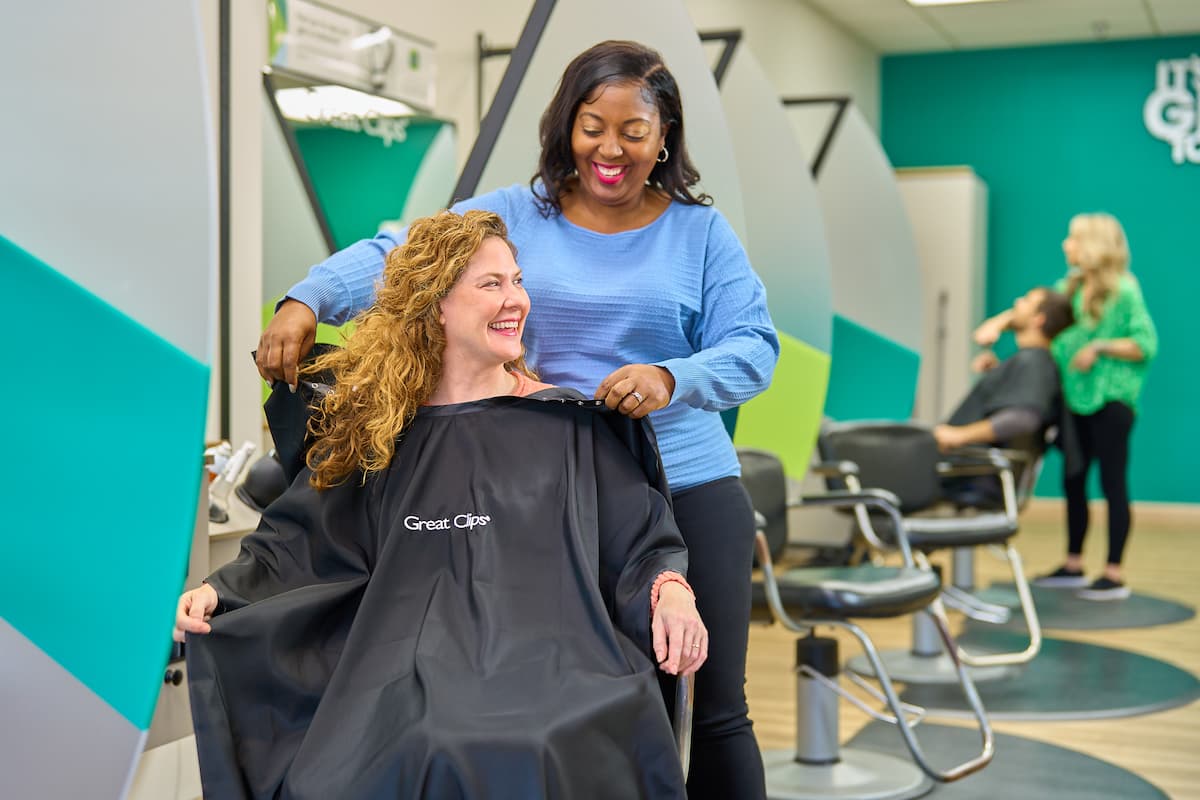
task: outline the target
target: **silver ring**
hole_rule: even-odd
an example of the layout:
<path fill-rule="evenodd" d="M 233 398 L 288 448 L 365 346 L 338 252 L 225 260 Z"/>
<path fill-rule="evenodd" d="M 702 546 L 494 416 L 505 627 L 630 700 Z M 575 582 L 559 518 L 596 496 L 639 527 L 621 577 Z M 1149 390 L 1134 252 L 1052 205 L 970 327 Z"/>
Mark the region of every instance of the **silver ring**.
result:
<path fill-rule="evenodd" d="M 644 396 L 640 393 L 635 390 L 630 392 L 631 395 L 636 398 L 639 404 L 644 403 Z"/>

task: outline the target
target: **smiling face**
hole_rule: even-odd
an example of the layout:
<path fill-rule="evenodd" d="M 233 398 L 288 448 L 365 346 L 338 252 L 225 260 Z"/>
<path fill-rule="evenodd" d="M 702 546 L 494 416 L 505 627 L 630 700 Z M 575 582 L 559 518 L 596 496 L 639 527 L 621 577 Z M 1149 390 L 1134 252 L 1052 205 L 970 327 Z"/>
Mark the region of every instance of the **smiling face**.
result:
<path fill-rule="evenodd" d="M 666 132 L 661 123 L 658 110 L 647 98 L 644 88 L 637 84 L 610 84 L 601 86 L 580 104 L 575 116 L 571 139 L 572 152 L 581 190 L 602 205 L 618 206 L 641 202 L 645 185 L 664 143 Z"/>
<path fill-rule="evenodd" d="M 522 283 L 521 272 L 507 243 L 497 237 L 486 237 L 469 261 L 455 284 L 440 304 L 440 321 L 444 328 L 446 343 L 442 363 L 457 363 L 469 369 L 484 369 L 501 366 L 520 357 L 522 353 L 522 334 L 530 303 Z"/>

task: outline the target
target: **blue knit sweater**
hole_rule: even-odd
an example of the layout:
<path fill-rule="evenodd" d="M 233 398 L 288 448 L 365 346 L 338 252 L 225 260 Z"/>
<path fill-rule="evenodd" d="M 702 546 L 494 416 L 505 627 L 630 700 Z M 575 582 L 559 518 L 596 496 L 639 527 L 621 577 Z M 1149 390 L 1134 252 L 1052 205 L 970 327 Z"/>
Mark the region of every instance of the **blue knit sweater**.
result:
<path fill-rule="evenodd" d="M 508 226 L 532 305 L 525 336 L 529 360 L 545 382 L 577 389 L 590 397 L 603 378 L 623 364 L 642 363 L 661 365 L 674 375 L 676 386 L 671 405 L 651 414 L 672 491 L 741 473 L 732 445 L 717 412 L 739 405 L 768 387 L 780 348 L 766 305 L 765 291 L 730 225 L 715 208 L 672 202 L 660 217 L 643 228 L 612 234 L 597 233 L 572 224 L 561 215 L 541 216 L 528 186 L 516 185 L 458 203 L 452 210 L 485 209 L 499 214 Z M 341 324 L 372 303 L 387 252 L 405 239 L 403 234 L 382 233 L 373 239 L 360 241 L 312 268 L 307 278 L 289 291 L 288 296 L 309 305 L 323 322 Z"/>

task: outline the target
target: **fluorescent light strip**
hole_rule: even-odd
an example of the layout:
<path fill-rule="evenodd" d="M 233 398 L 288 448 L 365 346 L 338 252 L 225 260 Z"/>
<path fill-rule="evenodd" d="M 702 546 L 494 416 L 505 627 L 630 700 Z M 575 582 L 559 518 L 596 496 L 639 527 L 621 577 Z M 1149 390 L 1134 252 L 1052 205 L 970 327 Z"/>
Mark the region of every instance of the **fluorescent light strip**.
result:
<path fill-rule="evenodd" d="M 282 89 L 276 92 L 276 101 L 284 117 L 298 121 L 321 121 L 347 116 L 364 118 L 369 116 L 388 117 L 401 117 L 414 115 L 415 110 L 405 103 L 367 94 L 347 87 L 324 85 L 311 87 Z"/>
<path fill-rule="evenodd" d="M 906 0 L 910 5 L 917 6 L 928 6 L 951 5 L 974 3 L 993 2 L 1002 2 L 1006 0 Z"/>

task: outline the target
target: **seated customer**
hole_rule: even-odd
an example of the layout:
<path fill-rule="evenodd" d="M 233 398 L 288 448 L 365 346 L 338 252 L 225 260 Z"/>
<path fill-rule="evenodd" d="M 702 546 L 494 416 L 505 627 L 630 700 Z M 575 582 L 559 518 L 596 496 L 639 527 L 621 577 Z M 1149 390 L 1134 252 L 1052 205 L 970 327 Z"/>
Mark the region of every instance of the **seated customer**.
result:
<path fill-rule="evenodd" d="M 363 314 L 344 349 L 318 357 L 309 372 L 331 371 L 335 382 L 314 417 L 308 467 L 264 513 L 258 530 L 244 539 L 240 555 L 180 599 L 175 637 L 188 636 L 189 682 L 205 796 L 217 798 L 683 798 L 685 783 L 654 670 L 691 675 L 707 657 L 707 635 L 685 581 L 686 551 L 674 522 L 650 427 L 573 392 L 539 384 L 524 364 L 521 337 L 530 306 L 503 222 L 495 214 L 471 210 L 461 216 L 447 212 L 413 223 L 406 243 L 391 252 L 375 305 Z"/>
<path fill-rule="evenodd" d="M 976 368 L 986 372 L 945 423 L 936 426 L 933 432 L 941 450 L 948 451 L 970 445 L 992 445 L 1007 446 L 1022 437 L 1039 436 L 1050 425 L 1058 424 L 1061 413 L 1061 385 L 1058 369 L 1049 350 L 1049 343 L 1075 320 L 1068 297 L 1047 288 L 1034 288 L 1014 302 L 1009 325 L 1016 337 L 1017 352 L 998 363 L 989 350 L 976 359 Z M 950 479 L 945 487 L 948 498 L 963 505 L 991 505 L 1001 499 L 998 482 L 993 479 Z"/>

